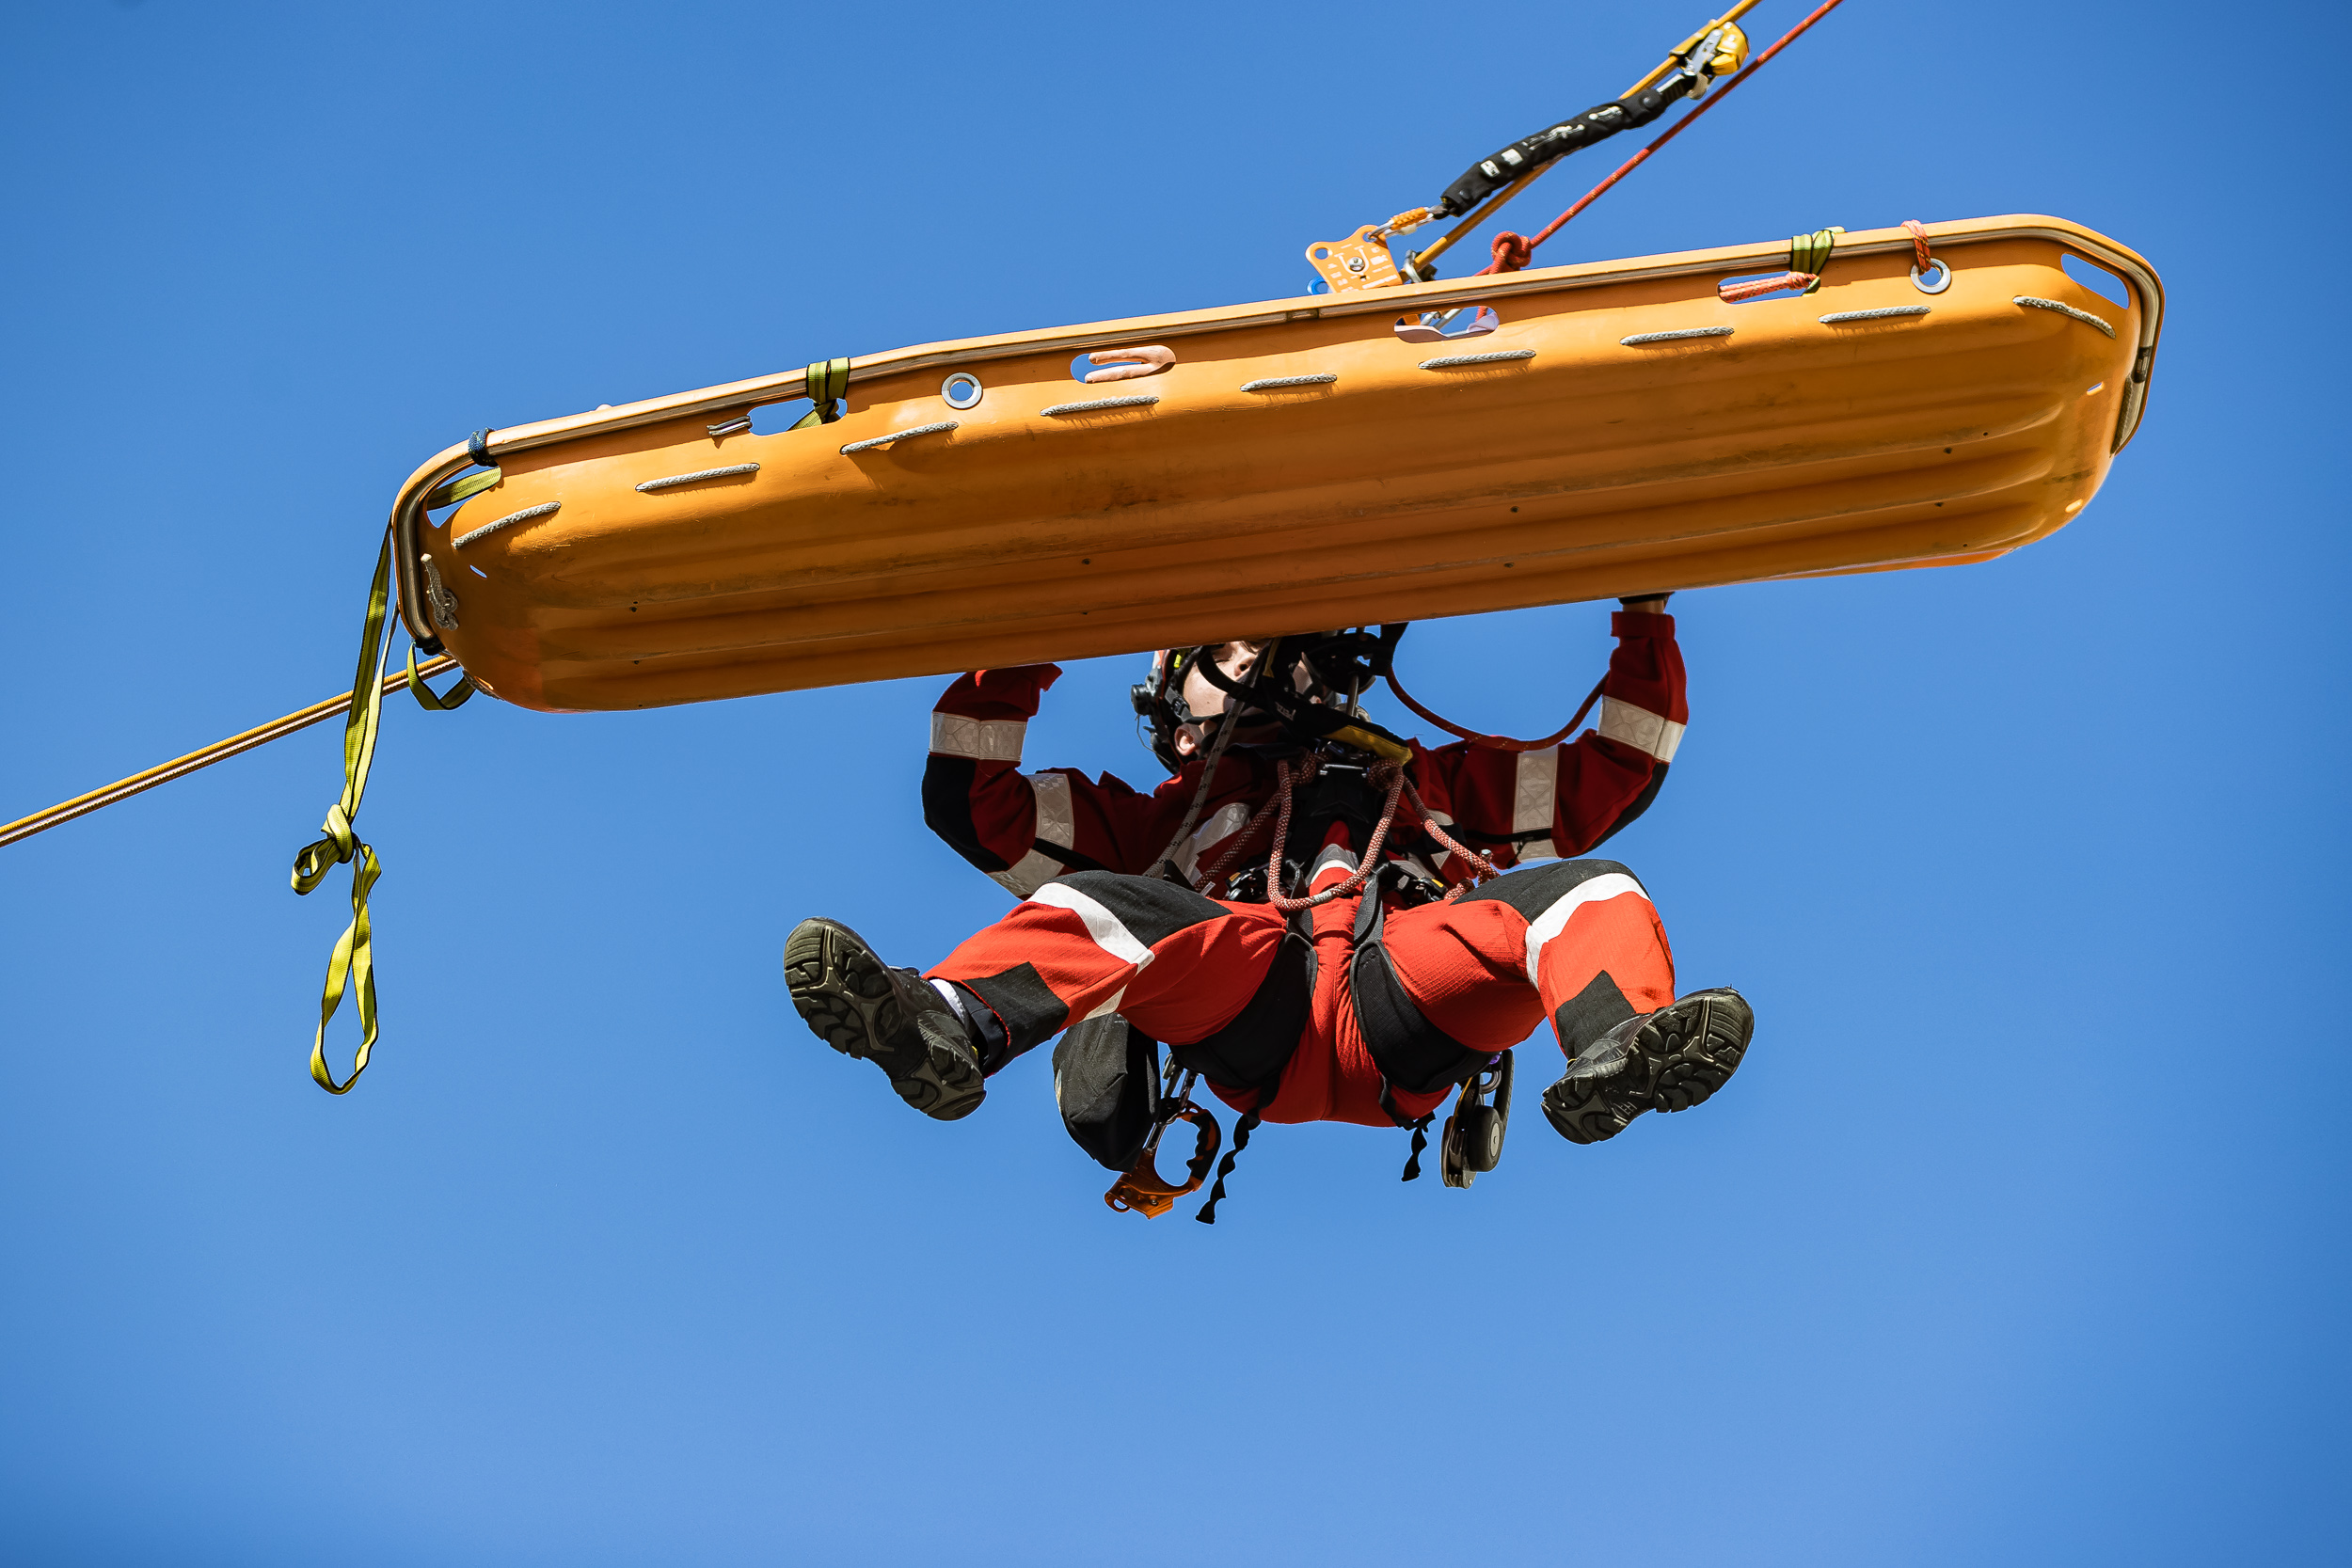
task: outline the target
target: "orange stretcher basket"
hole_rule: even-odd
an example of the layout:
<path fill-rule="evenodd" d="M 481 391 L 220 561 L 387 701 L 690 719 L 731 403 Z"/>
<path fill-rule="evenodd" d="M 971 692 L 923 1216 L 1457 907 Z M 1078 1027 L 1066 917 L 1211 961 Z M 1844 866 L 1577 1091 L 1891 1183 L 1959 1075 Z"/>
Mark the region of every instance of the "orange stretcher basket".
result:
<path fill-rule="evenodd" d="M 801 371 L 490 433 L 485 445 L 451 447 L 408 480 L 392 515 L 401 615 L 426 652 L 446 646 L 480 688 L 531 709 L 609 710 L 1761 579 L 1988 560 L 2056 531 L 2086 506 L 2140 419 L 2161 321 L 2161 284 L 2144 260 L 2114 242 L 2063 220 L 2029 214 L 1927 226 L 1937 265 L 1918 271 L 1911 234 L 1895 228 L 1840 235 L 1815 293 L 1724 303 L 1720 282 L 1788 265 L 1787 242 L 1568 266 L 923 345 L 854 360 L 841 419 L 762 436 L 743 416 L 810 390 Z M 498 481 L 436 522 L 426 498 L 482 458 Z M 1139 347 L 1131 380 L 1075 380 L 1073 356 Z M 2065 274 L 2070 252 L 2123 278 L 2132 303 L 2119 308 Z"/>

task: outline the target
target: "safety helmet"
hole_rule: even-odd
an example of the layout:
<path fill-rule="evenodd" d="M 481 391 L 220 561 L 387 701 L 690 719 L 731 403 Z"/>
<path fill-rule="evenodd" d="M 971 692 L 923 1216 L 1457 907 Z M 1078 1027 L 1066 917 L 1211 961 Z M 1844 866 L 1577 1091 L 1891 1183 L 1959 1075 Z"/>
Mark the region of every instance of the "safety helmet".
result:
<path fill-rule="evenodd" d="M 1179 729 L 1198 725 L 1200 741 L 1247 706 L 1281 727 L 1290 740 L 1308 743 L 1331 741 L 1402 761 L 1410 752 L 1395 736 L 1347 710 L 1386 672 L 1406 624 L 1384 626 L 1379 632 L 1339 630 L 1288 637 L 1263 644 L 1256 677 L 1244 687 L 1226 678 L 1212 656 L 1224 642 L 1153 651 L 1148 680 L 1130 688 L 1134 711 L 1152 727 L 1147 743 L 1170 774 L 1181 773 L 1184 760 L 1174 745 Z M 1211 685 L 1231 693 L 1224 714 L 1203 719 L 1193 714 L 1183 693 L 1187 677 L 1199 669 Z"/>

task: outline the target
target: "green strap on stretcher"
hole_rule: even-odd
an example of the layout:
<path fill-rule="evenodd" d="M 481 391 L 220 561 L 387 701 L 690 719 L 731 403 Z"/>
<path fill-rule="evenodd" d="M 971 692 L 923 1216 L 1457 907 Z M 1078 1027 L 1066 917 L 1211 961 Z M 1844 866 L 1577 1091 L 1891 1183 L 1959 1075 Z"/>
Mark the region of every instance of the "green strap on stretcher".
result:
<path fill-rule="evenodd" d="M 306 895 L 317 889 L 336 864 L 354 863 L 351 895 L 352 920 L 332 949 L 322 993 L 319 1020 L 310 1061 L 310 1076 L 327 1093 L 347 1093 L 366 1068 L 379 1035 L 368 897 L 383 868 L 372 846 L 358 838 L 354 826 L 370 773 L 381 721 L 392 543 L 389 530 L 373 576 L 343 739 L 344 782 L 342 794 L 326 814 L 321 839 L 304 847 L 294 860 L 291 881 L 295 894 Z M 325 1054 L 326 1033 L 348 989 L 354 990 L 361 1037 L 349 1076 L 338 1084 Z M 451 711 L 468 700 L 476 689 L 463 676 L 443 694 L 435 694 L 419 674 L 413 645 L 407 658 L 407 685 L 421 705 L 433 710 Z M 496 469 L 470 476 L 437 492 L 459 500 L 499 481 Z"/>
<path fill-rule="evenodd" d="M 848 389 L 850 361 L 847 356 L 811 363 L 804 373 L 804 388 L 813 404 L 811 411 L 789 428 L 796 430 L 835 421 L 842 417 L 841 403 Z"/>
<path fill-rule="evenodd" d="M 326 816 L 323 838 L 300 850 L 294 862 L 291 885 L 299 895 L 316 891 L 334 865 L 356 861 L 351 891 L 352 921 L 336 942 L 328 965 L 310 1067 L 312 1079 L 331 1094 L 346 1093 L 365 1069 L 378 1034 L 368 896 L 382 869 L 373 848 L 357 837 L 354 827 L 371 768 L 381 718 L 384 628 L 389 599 L 392 543 L 389 531 L 373 572 L 349 711 L 343 732 L 344 783 L 341 797 Z M 326 1025 L 339 1009 L 347 985 L 354 986 L 362 1037 L 350 1076 L 338 1085 L 324 1054 Z"/>
<path fill-rule="evenodd" d="M 453 711 L 467 702 L 477 689 L 469 675 L 463 675 L 443 693 L 435 693 L 418 671 L 416 647 L 412 641 L 406 660 L 406 685 L 421 706 L 430 711 Z"/>
<path fill-rule="evenodd" d="M 1846 231 L 1841 228 L 1829 228 L 1791 238 L 1790 270 L 1814 275 L 1816 280 L 1802 292 L 1806 294 L 1816 293 L 1820 286 L 1820 277 L 1831 256 L 1836 237 Z"/>

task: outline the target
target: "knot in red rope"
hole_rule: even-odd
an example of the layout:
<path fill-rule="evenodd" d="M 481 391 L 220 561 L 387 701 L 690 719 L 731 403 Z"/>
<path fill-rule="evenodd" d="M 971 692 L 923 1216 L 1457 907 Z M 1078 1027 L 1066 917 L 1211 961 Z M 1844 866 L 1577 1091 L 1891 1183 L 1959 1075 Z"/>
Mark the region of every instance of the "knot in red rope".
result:
<path fill-rule="evenodd" d="M 1521 270 L 1531 263 L 1535 244 L 1528 237 L 1507 230 L 1494 235 L 1491 242 L 1492 261 L 1486 272 L 1499 273 Z"/>

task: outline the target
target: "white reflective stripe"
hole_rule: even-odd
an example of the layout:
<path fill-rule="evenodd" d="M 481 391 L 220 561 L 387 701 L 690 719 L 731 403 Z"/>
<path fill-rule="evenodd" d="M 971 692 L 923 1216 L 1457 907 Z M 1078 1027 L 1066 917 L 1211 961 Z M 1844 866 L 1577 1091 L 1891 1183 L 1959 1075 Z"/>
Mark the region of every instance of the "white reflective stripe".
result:
<path fill-rule="evenodd" d="M 1597 730 L 1600 736 L 1628 744 L 1664 763 L 1670 764 L 1688 727 L 1620 699 L 1603 696 Z"/>
<path fill-rule="evenodd" d="M 1515 795 L 1512 833 L 1549 832 L 1554 821 L 1557 793 L 1558 747 L 1548 746 L 1517 753 Z"/>
<path fill-rule="evenodd" d="M 992 879 L 1020 897 L 1025 898 L 1042 884 L 1067 869 L 1060 862 L 1033 848 L 1019 862 L 1005 871 L 989 874 Z"/>
<path fill-rule="evenodd" d="M 930 751 L 934 754 L 1017 764 L 1021 760 L 1025 731 L 1025 721 L 980 720 L 940 712 L 932 713 Z"/>
<path fill-rule="evenodd" d="M 1538 984 L 1537 972 L 1541 948 L 1561 932 L 1578 908 L 1629 894 L 1646 898 L 1645 891 L 1629 874 L 1609 873 L 1586 880 L 1554 902 L 1530 924 L 1525 944 L 1525 966 L 1530 984 Z"/>
<path fill-rule="evenodd" d="M 1336 869 L 1338 874 L 1332 880 L 1343 880 L 1354 874 L 1360 863 L 1357 855 L 1343 846 L 1333 844 L 1325 847 L 1311 867 L 1308 880 L 1311 888 L 1325 878 L 1327 872 Z"/>
<path fill-rule="evenodd" d="M 1200 857 L 1207 849 L 1240 831 L 1249 821 L 1250 812 L 1246 803 L 1234 802 L 1221 808 L 1208 818 L 1181 848 L 1176 858 L 1179 870 L 1188 878 L 1197 877 Z"/>
<path fill-rule="evenodd" d="M 1036 804 L 1035 838 L 1038 842 L 1058 847 L 1074 849 L 1074 823 L 1068 774 L 1057 771 L 1046 771 L 1035 775 L 1030 779 Z"/>
<path fill-rule="evenodd" d="M 1085 1019 L 1089 1020 L 1105 1016 L 1117 1012 L 1123 1000 L 1125 987 L 1122 986 L 1104 1002 L 1089 1012 Z"/>
<path fill-rule="evenodd" d="M 1549 833 L 1555 817 L 1557 791 L 1558 747 L 1550 746 L 1517 753 L 1512 833 L 1541 832 L 1546 836 L 1516 844 L 1516 864 L 1560 858 Z"/>
<path fill-rule="evenodd" d="M 1107 908 L 1064 882 L 1055 881 L 1038 889 L 1029 901 L 1068 910 L 1078 914 L 1094 942 L 1115 958 L 1140 970 L 1152 963 L 1154 954 L 1139 942 Z"/>
<path fill-rule="evenodd" d="M 1073 848 L 1074 822 L 1067 773 L 1048 771 L 1030 777 L 1036 814 L 1033 843 L 1058 848 Z M 1062 862 L 1034 846 L 1020 861 L 1004 872 L 991 873 L 991 878 L 1021 897 L 1027 897 L 1044 883 L 1068 869 Z"/>

